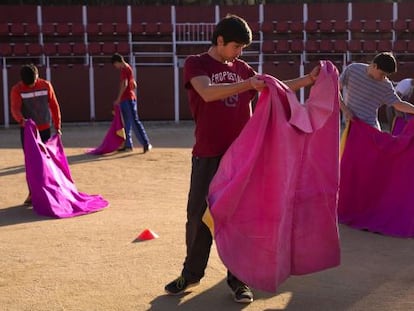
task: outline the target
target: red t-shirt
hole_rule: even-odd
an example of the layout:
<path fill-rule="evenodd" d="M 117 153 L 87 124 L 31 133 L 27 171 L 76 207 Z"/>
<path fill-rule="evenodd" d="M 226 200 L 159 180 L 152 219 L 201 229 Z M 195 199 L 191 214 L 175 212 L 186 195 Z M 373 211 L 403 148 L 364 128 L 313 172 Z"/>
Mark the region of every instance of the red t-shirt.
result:
<path fill-rule="evenodd" d="M 208 76 L 213 84 L 239 82 L 248 79 L 256 74 L 254 70 L 244 61 L 237 59 L 231 63 L 225 64 L 213 59 L 207 52 L 199 55 L 189 56 L 186 60 L 184 66 L 184 81 L 188 96 L 190 108 L 195 122 L 195 144 L 193 147 L 193 155 L 203 157 L 213 157 L 223 155 L 228 148 L 240 133 L 244 126 L 251 116 L 251 101 L 256 94 L 255 90 L 245 92 L 234 95 L 223 100 L 219 100 L 210 102 L 205 102 L 192 86 L 190 82 L 191 79 L 198 76 Z"/>
<path fill-rule="evenodd" d="M 120 100 L 121 102 L 127 100 L 136 100 L 136 97 L 134 85 L 134 78 L 132 69 L 130 65 L 125 63 L 125 67 L 122 67 L 120 71 L 120 80 L 121 82 L 126 80 L 128 81 L 128 85 L 124 92 L 123 93 Z"/>
<path fill-rule="evenodd" d="M 57 130 L 61 128 L 61 117 L 60 108 L 52 85 L 49 81 L 39 78 L 38 78 L 33 86 L 29 87 L 20 81 L 13 86 L 11 90 L 11 113 L 14 119 L 20 124 L 22 124 L 23 119 L 31 119 L 35 122 L 38 129 L 43 130 L 50 128 L 50 122 L 52 117 L 54 126 Z"/>

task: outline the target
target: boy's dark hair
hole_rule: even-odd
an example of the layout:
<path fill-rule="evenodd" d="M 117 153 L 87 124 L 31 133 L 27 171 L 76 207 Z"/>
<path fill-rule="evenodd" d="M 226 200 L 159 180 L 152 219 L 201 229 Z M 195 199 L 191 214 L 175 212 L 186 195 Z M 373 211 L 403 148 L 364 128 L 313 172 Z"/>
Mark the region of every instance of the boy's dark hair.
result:
<path fill-rule="evenodd" d="M 229 14 L 219 22 L 216 26 L 212 36 L 212 44 L 217 46 L 217 40 L 218 36 L 222 36 L 225 44 L 230 42 L 234 42 L 248 46 L 252 40 L 252 33 L 250 28 L 246 21 L 242 18 L 236 15 Z"/>
<path fill-rule="evenodd" d="M 124 60 L 123 56 L 118 53 L 117 53 L 113 54 L 113 55 L 111 59 L 111 63 L 114 64 L 115 62 L 119 62 L 120 63 L 124 62 Z"/>
<path fill-rule="evenodd" d="M 20 74 L 22 82 L 26 85 L 30 85 L 34 84 L 38 76 L 38 71 L 37 67 L 33 64 L 26 64 L 28 65 L 24 65 L 21 67 Z"/>
<path fill-rule="evenodd" d="M 374 58 L 372 62 L 377 65 L 377 68 L 383 71 L 388 74 L 389 74 L 393 73 L 397 71 L 397 65 L 396 60 L 392 53 L 388 52 L 383 52 L 378 54 L 374 57 Z"/>

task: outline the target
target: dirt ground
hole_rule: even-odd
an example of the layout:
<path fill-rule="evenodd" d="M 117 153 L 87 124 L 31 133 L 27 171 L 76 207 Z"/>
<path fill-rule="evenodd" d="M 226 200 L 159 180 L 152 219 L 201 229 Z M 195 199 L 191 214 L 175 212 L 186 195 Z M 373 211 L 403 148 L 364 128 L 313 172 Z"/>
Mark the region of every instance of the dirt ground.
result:
<path fill-rule="evenodd" d="M 63 310 L 67 311 L 194 310 L 267 310 L 333 311 L 350 310 L 381 311 L 414 310 L 414 240 L 388 237 L 340 226 L 342 262 L 339 267 L 310 275 L 290 277 L 274 294 L 255 291 L 255 301 L 248 306 L 234 303 L 225 282 L 226 271 L 213 247 L 206 275 L 199 286 L 190 293 L 180 297 L 165 296 L 163 289 L 165 284 L 179 275 L 185 254 L 184 239 L 185 209 L 189 182 L 191 150 L 193 138 L 193 123 L 147 123 L 146 127 L 154 148 L 151 152 L 143 155 L 139 147 L 132 153 L 119 153 L 103 156 L 85 155 L 85 149 L 99 145 L 108 127 L 109 123 L 81 125 L 63 124 L 63 141 L 73 178 L 79 191 L 91 194 L 100 194 L 111 203 L 108 208 L 93 214 L 67 219 L 52 219 L 36 215 L 32 209 L 21 205 L 27 194 L 23 155 L 20 146 L 18 128 L 0 129 L 0 311 L 34 311 Z M 142 242 L 133 241 L 147 227 L 158 234 L 158 239 Z"/>

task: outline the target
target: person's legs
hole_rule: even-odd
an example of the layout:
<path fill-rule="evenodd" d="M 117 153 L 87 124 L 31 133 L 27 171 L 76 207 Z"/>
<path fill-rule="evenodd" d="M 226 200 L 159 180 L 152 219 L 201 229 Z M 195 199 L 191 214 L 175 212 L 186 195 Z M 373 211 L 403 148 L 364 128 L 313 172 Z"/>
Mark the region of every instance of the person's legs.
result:
<path fill-rule="evenodd" d="M 49 127 L 48 129 L 47 129 L 40 131 L 39 130 L 39 135 L 43 143 L 45 143 L 51 136 L 51 131 Z M 30 189 L 28 185 L 29 193 L 25 200 L 23 204 L 27 206 L 30 206 L 32 203 Z M 24 149 L 24 127 L 21 127 L 20 130 L 20 138 L 23 151 Z"/>
<path fill-rule="evenodd" d="M 124 148 L 128 148 L 131 149 L 133 144 L 132 143 L 131 131 L 132 121 L 132 116 L 129 101 L 124 101 L 120 103 L 120 106 L 124 124 L 125 135 L 125 139 Z"/>
<path fill-rule="evenodd" d="M 233 293 L 235 301 L 241 303 L 249 303 L 253 301 L 253 294 L 251 290 L 246 284 L 241 281 L 228 270 L 227 279 L 227 283 L 228 285 L 231 289 Z"/>
<path fill-rule="evenodd" d="M 170 294 L 179 294 L 183 292 L 192 285 L 197 285 L 204 274 L 207 264 L 210 252 L 212 241 L 212 237 L 208 228 L 202 220 L 202 218 L 207 207 L 206 199 L 210 183 L 219 165 L 220 157 L 210 158 L 204 158 L 192 157 L 192 169 L 187 209 L 186 236 L 186 240 L 187 254 L 183 266 L 181 277 L 166 285 L 165 290 Z"/>
<path fill-rule="evenodd" d="M 143 147 L 147 147 L 150 145 L 148 136 L 143 125 L 138 116 L 137 104 L 138 103 L 134 100 L 130 102 L 131 115 L 133 119 L 132 124 L 134 132 L 138 140 Z"/>

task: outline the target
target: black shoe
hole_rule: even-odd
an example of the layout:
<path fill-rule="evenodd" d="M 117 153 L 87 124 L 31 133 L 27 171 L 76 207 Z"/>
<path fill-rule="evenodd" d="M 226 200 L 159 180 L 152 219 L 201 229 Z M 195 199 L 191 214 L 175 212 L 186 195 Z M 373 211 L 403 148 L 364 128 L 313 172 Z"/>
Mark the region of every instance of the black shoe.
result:
<path fill-rule="evenodd" d="M 190 283 L 182 276 L 181 276 L 176 279 L 165 286 L 165 290 L 167 294 L 172 295 L 178 295 L 183 293 L 188 289 L 195 286 L 199 285 L 200 281 Z"/>
<path fill-rule="evenodd" d="M 120 148 L 116 151 L 121 152 L 132 152 L 133 148 L 131 147 L 123 147 L 121 148 Z"/>
<path fill-rule="evenodd" d="M 146 145 L 143 147 L 143 153 L 147 153 L 148 152 L 152 149 L 152 145 L 150 144 Z"/>
<path fill-rule="evenodd" d="M 32 205 L 31 194 L 29 194 L 25 200 L 23 204 L 25 206 L 30 206 Z"/>
<path fill-rule="evenodd" d="M 234 287 L 231 288 L 233 292 L 234 297 L 234 301 L 240 303 L 249 303 L 253 302 L 253 294 L 251 290 L 247 285 L 243 284 L 237 287 L 233 288 Z"/>

